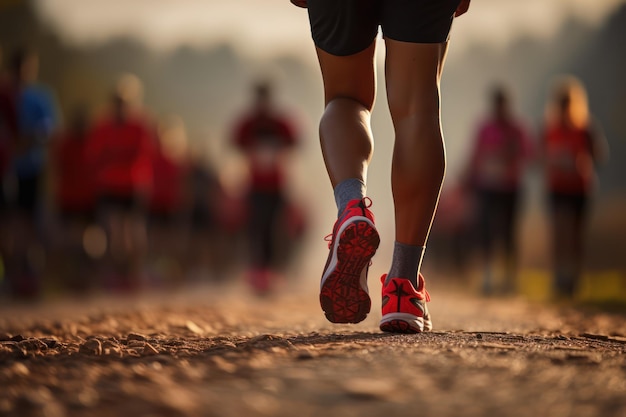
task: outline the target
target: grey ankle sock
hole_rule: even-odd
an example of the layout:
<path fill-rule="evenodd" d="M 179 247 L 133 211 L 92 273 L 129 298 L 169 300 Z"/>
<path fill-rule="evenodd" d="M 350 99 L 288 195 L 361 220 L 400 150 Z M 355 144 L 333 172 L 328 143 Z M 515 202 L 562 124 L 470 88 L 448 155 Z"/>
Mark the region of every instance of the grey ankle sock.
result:
<path fill-rule="evenodd" d="M 394 244 L 394 248 L 391 268 L 388 274 L 387 280 L 394 278 L 408 278 L 417 289 L 417 278 L 421 265 L 425 250 L 425 247 L 415 246 L 404 244 L 396 241 Z"/>
<path fill-rule="evenodd" d="M 349 178 L 339 183 L 334 189 L 334 195 L 338 210 L 338 215 L 339 217 L 346 207 L 349 201 L 356 199 L 363 199 L 366 191 L 366 186 L 360 179 L 354 178 Z"/>

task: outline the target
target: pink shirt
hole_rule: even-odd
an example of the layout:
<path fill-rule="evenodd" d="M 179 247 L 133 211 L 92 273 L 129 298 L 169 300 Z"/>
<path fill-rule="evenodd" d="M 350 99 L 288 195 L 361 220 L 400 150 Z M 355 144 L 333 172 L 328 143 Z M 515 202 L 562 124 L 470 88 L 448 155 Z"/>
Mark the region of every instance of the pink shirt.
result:
<path fill-rule="evenodd" d="M 498 191 L 514 191 L 519 187 L 523 176 L 525 166 L 533 154 L 533 145 L 525 129 L 518 123 L 514 121 L 487 120 L 479 128 L 476 134 L 470 168 L 470 180 L 475 187 L 485 190 Z"/>

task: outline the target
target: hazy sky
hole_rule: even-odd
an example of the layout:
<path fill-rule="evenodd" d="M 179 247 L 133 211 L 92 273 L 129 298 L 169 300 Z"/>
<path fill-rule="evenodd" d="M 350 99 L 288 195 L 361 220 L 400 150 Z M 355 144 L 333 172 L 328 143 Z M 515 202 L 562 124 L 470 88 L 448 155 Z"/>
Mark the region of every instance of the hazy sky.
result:
<path fill-rule="evenodd" d="M 145 43 L 154 49 L 165 50 L 184 44 L 203 47 L 227 40 L 234 42 L 242 52 L 260 56 L 286 52 L 303 52 L 311 58 L 308 23 L 306 11 L 292 6 L 287 0 L 36 0 L 42 15 L 70 42 L 85 45 L 102 42 L 117 36 L 129 36 Z M 607 15 L 626 0 L 474 0 L 469 14 L 455 22 L 453 33 L 455 48 L 461 49 L 475 41 L 501 47 L 520 36 L 546 37 L 554 33 L 567 18 L 574 16 L 593 25 L 599 25 Z"/>

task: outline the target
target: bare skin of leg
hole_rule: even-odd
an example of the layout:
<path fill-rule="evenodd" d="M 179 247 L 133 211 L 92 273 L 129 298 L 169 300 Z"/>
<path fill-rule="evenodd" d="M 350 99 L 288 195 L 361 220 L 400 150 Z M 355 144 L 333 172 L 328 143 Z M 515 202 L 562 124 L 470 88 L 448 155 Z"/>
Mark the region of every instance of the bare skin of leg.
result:
<path fill-rule="evenodd" d="M 425 246 L 438 200 L 445 169 L 445 153 L 440 123 L 439 84 L 448 44 L 417 44 L 386 40 L 387 51 L 386 70 L 388 99 L 396 136 L 392 172 L 392 186 L 394 197 L 396 221 L 396 241 L 410 245 Z M 318 57 L 324 81 L 326 108 L 320 124 L 320 135 L 323 154 L 329 176 L 333 187 L 347 178 L 358 178 L 365 182 L 368 166 L 373 152 L 373 143 L 370 125 L 370 117 L 376 91 L 374 57 L 375 47 L 374 41 L 366 50 L 352 56 L 335 56 L 318 49 Z"/>
<path fill-rule="evenodd" d="M 320 137 L 322 152 L 328 173 L 333 187 L 349 178 L 356 178 L 366 183 L 367 169 L 373 153 L 373 141 L 370 123 L 376 88 L 374 59 L 375 41 L 363 51 L 349 56 L 334 56 L 317 48 L 317 52 L 324 83 L 325 99 L 325 110 L 320 122 Z"/>
<path fill-rule="evenodd" d="M 395 141 L 392 166 L 392 188 L 395 208 L 396 240 L 401 243 L 416 246 L 425 246 L 437 205 L 445 170 L 445 151 L 440 121 L 440 99 L 439 90 L 441 74 L 447 49 L 447 43 L 435 44 L 414 44 L 386 39 L 386 83 L 389 106 L 395 132 Z"/>

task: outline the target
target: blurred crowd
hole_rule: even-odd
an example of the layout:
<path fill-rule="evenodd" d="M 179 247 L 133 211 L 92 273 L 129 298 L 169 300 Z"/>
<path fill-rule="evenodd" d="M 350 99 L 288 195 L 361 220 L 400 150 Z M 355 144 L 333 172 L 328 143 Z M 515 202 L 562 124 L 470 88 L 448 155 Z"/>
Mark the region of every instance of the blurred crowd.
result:
<path fill-rule="evenodd" d="M 462 269 L 473 249 L 477 247 L 483 271 L 482 282 L 482 294 L 512 294 L 518 291 L 519 228 L 520 210 L 527 188 L 528 173 L 533 170 L 539 170 L 549 227 L 547 235 L 551 243 L 545 257 L 549 259 L 552 271 L 551 292 L 557 298 L 571 299 L 577 296 L 583 275 L 588 221 L 597 180 L 596 171 L 608 159 L 608 145 L 599 125 L 590 114 L 585 87 L 576 77 L 565 75 L 556 79 L 546 101 L 544 120 L 535 134 L 523 118 L 515 112 L 512 95 L 505 85 L 494 86 L 489 98 L 489 110 L 476 128 L 461 181 L 446 191 L 442 197 L 433 239 L 436 245 L 447 241 L 446 262 Z"/>
<path fill-rule="evenodd" d="M 195 280 L 219 280 L 244 264 L 252 289 L 263 294 L 275 286 L 280 272 L 288 262 L 304 229 L 304 215 L 288 197 L 285 160 L 297 141 L 297 132 L 289 119 L 274 110 L 270 83 L 260 83 L 254 87 L 252 105 L 233 129 L 230 145 L 239 151 L 248 164 L 249 177 L 244 191 L 236 193 L 224 186 L 205 154 L 192 152 L 183 120 L 175 115 L 155 119 L 142 103 L 143 89 L 141 81 L 132 74 L 123 75 L 112 88 L 104 111 L 97 114 L 85 104 L 78 103 L 65 115 L 60 114 L 53 88 L 38 81 L 39 60 L 36 51 L 20 49 L 0 62 L 0 150 L 0 295 L 23 298 L 37 298 L 50 292 L 73 291 L 81 294 L 94 291 L 133 292 L 146 288 L 175 288 Z"/>
<path fill-rule="evenodd" d="M 306 214 L 290 196 L 288 162 L 299 141 L 297 126 L 274 106 L 271 83 L 261 81 L 252 87 L 250 104 L 233 125 L 227 143 L 246 162 L 244 191 L 234 192 L 221 181 L 222 177 L 205 155 L 193 152 L 182 117 L 172 116 L 154 118 L 143 104 L 142 81 L 132 74 L 121 76 L 112 88 L 102 113 L 78 102 L 65 116 L 60 114 L 53 88 L 38 81 L 38 54 L 22 48 L 0 59 L 0 295 L 33 299 L 47 292 L 74 291 L 80 293 L 95 291 L 133 292 L 145 288 L 175 288 L 193 281 L 238 276 L 232 272 L 238 267 L 252 290 L 264 295 L 281 284 L 281 274 L 294 256 L 307 226 Z M 525 193 L 524 181 L 530 169 L 540 168 L 550 228 L 552 284 L 554 293 L 567 298 L 575 297 L 583 273 L 587 226 L 596 179 L 595 170 L 608 159 L 607 142 L 589 110 L 584 85 L 574 77 L 562 77 L 547 96 L 544 122 L 534 133 L 515 112 L 513 98 L 506 86 L 495 86 L 489 96 L 489 110 L 475 130 L 460 182 L 444 190 L 430 242 L 433 257 L 442 256 L 443 263 L 460 265 L 477 250 L 483 270 L 481 291 L 485 294 L 504 294 L 517 292 L 520 205 Z"/>

